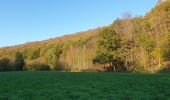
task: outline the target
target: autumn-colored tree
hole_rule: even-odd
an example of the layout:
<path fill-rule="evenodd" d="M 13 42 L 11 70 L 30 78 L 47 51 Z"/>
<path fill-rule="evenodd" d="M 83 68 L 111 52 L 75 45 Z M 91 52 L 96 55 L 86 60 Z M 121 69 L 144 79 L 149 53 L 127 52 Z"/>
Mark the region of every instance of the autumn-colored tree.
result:
<path fill-rule="evenodd" d="M 165 41 L 162 47 L 162 57 L 164 61 L 170 61 L 170 35 L 168 35 L 168 37 Z"/>
<path fill-rule="evenodd" d="M 62 54 L 62 50 L 60 46 L 61 45 L 59 45 L 55 46 L 55 47 L 50 49 L 47 54 L 48 62 L 50 64 L 51 70 L 56 70 L 57 66 L 56 66 L 60 56 Z"/>

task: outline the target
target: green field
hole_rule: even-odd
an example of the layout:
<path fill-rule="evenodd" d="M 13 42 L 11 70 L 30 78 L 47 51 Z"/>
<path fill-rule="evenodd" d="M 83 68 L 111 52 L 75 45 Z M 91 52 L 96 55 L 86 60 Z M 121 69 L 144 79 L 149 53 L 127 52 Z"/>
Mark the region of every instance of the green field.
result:
<path fill-rule="evenodd" d="M 0 73 L 0 100 L 63 100 L 67 99 L 76 100 L 128 100 L 170 100 L 170 75 L 166 74 L 139 74 L 117 73 L 68 73 L 62 72 L 64 73 L 54 72 L 3 72 L 5 73 Z"/>

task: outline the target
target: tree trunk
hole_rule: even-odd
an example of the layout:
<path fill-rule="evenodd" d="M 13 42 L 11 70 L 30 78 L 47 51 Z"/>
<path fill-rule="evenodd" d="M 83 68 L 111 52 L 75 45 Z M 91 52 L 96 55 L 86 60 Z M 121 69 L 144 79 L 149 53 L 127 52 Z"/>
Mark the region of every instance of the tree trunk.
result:
<path fill-rule="evenodd" d="M 114 65 L 112 61 L 112 66 L 114 71 L 116 71 L 115 65 Z"/>
<path fill-rule="evenodd" d="M 114 73 L 116 70 L 116 69 L 114 65 L 113 66 Z"/>

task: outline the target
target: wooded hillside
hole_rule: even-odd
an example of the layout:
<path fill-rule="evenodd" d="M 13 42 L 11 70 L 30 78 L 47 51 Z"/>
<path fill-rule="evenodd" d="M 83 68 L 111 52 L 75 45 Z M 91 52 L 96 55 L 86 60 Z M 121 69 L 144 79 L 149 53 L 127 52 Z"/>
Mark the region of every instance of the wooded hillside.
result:
<path fill-rule="evenodd" d="M 144 16 L 132 17 L 131 13 L 125 13 L 123 18 L 118 19 L 114 21 L 111 25 L 104 27 L 74 34 L 47 40 L 39 42 L 34 42 L 16 46 L 10 47 L 0 48 L 0 71 L 17 70 L 16 64 L 16 60 L 23 57 L 25 63 L 22 70 L 35 71 L 49 70 L 66 71 L 131 71 L 142 72 L 144 71 L 149 72 L 153 72 L 168 71 L 170 68 L 168 68 L 170 64 L 170 0 L 163 1 L 159 0 L 158 4 L 148 13 Z M 19 52 L 22 56 L 16 56 Z"/>

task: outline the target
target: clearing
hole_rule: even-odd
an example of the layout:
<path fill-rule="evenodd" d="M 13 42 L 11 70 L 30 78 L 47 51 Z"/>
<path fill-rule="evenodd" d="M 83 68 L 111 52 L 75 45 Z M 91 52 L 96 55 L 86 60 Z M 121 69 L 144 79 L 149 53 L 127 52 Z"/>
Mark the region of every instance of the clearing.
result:
<path fill-rule="evenodd" d="M 170 74 L 142 74 L 120 73 L 81 73 L 61 72 L 4 72 L 0 73 L 0 100 L 60 100 L 64 99 L 75 100 L 89 100 L 87 99 L 94 100 L 132 100 L 130 99 L 137 100 L 165 100 L 169 99 L 170 100 Z"/>

